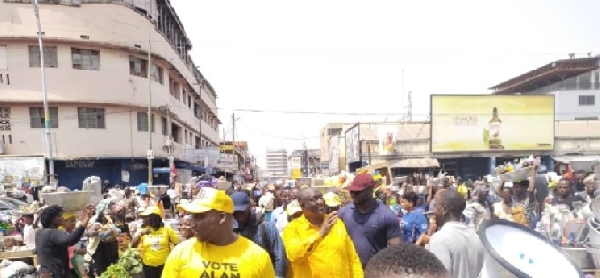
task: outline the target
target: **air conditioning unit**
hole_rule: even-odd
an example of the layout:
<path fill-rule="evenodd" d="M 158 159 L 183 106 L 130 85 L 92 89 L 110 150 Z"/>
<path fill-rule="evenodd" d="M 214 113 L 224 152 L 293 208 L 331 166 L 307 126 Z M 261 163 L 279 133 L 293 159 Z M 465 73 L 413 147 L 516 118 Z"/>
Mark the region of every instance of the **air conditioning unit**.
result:
<path fill-rule="evenodd" d="M 5 147 L 4 138 L 2 137 L 0 137 L 0 155 L 4 155 L 6 151 Z"/>
<path fill-rule="evenodd" d="M 168 139 L 166 139 L 162 147 L 162 150 L 165 152 L 169 153 L 170 150 L 171 154 L 174 150 L 174 148 L 173 139 L 172 141 L 169 137 Z"/>

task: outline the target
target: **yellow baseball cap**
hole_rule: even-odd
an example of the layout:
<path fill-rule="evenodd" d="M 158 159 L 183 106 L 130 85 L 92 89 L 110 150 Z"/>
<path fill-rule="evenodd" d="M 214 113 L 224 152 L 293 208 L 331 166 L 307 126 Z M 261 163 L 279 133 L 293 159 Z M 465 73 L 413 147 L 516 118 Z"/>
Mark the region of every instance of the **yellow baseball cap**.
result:
<path fill-rule="evenodd" d="M 67 212 L 63 212 L 63 219 L 65 220 L 76 217 L 78 214 L 78 212 L 74 212 L 71 211 Z"/>
<path fill-rule="evenodd" d="M 233 200 L 223 190 L 219 190 L 211 187 L 203 187 L 192 201 L 188 203 L 176 206 L 179 211 L 183 211 L 194 214 L 207 212 L 213 210 L 230 214 L 233 214 L 234 208 Z"/>
<path fill-rule="evenodd" d="M 152 214 L 161 215 L 161 213 L 160 209 L 156 206 L 150 206 L 145 209 L 145 210 L 138 214 L 141 216 L 148 216 Z"/>
<path fill-rule="evenodd" d="M 289 216 L 291 216 L 299 212 L 302 212 L 302 210 L 298 201 L 296 200 L 292 200 L 287 206 L 286 211 Z"/>
<path fill-rule="evenodd" d="M 324 193 L 323 198 L 324 200 L 326 205 L 329 207 L 337 207 L 341 205 L 342 204 L 339 196 L 333 192 L 329 192 L 325 194 Z"/>

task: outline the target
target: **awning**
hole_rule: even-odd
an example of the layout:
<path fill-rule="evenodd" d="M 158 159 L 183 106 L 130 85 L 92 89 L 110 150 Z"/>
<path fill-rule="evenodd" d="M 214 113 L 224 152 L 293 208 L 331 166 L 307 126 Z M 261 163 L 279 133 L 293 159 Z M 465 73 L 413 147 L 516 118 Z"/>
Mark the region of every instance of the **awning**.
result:
<path fill-rule="evenodd" d="M 439 167 L 439 163 L 437 159 L 433 158 L 415 158 L 413 159 L 407 159 L 396 162 L 391 165 L 390 164 L 390 168 L 428 168 Z"/>
<path fill-rule="evenodd" d="M 592 166 L 595 162 L 600 161 L 600 155 L 582 156 L 556 156 L 551 158 L 555 161 L 566 164 L 570 164 L 573 170 L 578 171 L 584 171 L 589 172 L 593 171 Z"/>
<path fill-rule="evenodd" d="M 200 172 L 205 172 L 206 169 L 200 166 L 193 164 L 185 162 L 175 161 L 175 165 L 176 169 L 185 169 Z"/>

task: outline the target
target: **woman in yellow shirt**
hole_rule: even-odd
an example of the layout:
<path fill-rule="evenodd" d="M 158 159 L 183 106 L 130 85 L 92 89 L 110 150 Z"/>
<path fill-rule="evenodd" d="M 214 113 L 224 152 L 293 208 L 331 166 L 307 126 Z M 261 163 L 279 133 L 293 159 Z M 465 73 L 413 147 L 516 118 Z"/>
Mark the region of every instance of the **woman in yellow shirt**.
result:
<path fill-rule="evenodd" d="M 148 208 L 140 214 L 143 220 L 142 230 L 133 238 L 131 246 L 138 247 L 143 263 L 143 274 L 145 278 L 160 278 L 166 261 L 171 251 L 171 246 L 179 243 L 179 239 L 172 228 L 164 225 L 161 216 L 161 210 L 157 207 L 153 206 Z"/>

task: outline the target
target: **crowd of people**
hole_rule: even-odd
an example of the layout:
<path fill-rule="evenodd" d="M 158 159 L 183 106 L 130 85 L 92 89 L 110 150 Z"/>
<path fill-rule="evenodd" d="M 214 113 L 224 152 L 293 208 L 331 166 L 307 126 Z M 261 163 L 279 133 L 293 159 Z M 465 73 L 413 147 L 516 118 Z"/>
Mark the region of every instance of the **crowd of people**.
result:
<path fill-rule="evenodd" d="M 426 196 L 407 190 L 402 194 L 380 185 L 371 174 L 357 174 L 345 190 L 352 201 L 346 204 L 341 201 L 339 189 L 325 190 L 315 187 L 272 185 L 250 187 L 236 186 L 223 191 L 207 185 L 191 191 L 192 200 L 179 202 L 172 191 L 165 196 L 172 200 L 172 205 L 166 206 L 151 201 L 149 195 L 141 198 L 126 188 L 124 199 L 114 203 L 108 198 L 77 215 L 55 206 L 46 207 L 40 215 L 41 229 L 37 230 L 35 239 L 41 277 L 97 277 L 119 258 L 119 252 L 129 247 L 137 248 L 142 259 L 144 278 L 249 277 L 356 277 L 477 278 L 482 269 L 486 252 L 476 232 L 483 221 L 494 218 L 509 220 L 533 227 L 541 209 L 536 198 L 536 180 L 532 178 L 507 188 L 503 182 L 494 190 L 500 201 L 495 203 L 489 196 L 489 184 L 478 184 L 465 193 L 460 183 L 431 188 Z M 570 187 L 566 180 L 560 180 L 550 203 L 571 206 L 574 201 L 585 200 L 580 194 L 570 194 Z M 180 219 L 177 231 L 165 223 L 165 214 Z M 141 218 L 141 229 L 127 225 Z M 537 173 L 533 167 L 532 177 Z M 594 192 L 591 187 L 585 192 Z"/>

